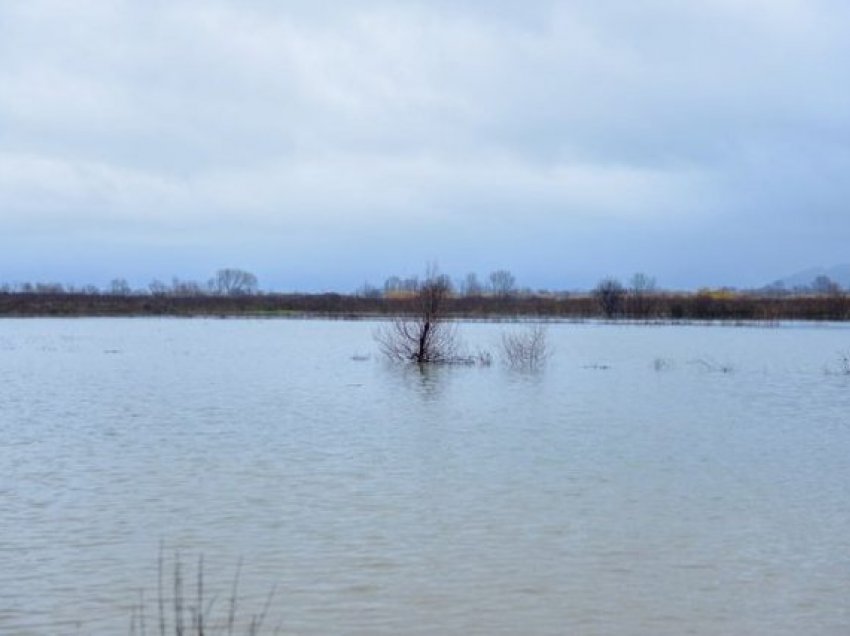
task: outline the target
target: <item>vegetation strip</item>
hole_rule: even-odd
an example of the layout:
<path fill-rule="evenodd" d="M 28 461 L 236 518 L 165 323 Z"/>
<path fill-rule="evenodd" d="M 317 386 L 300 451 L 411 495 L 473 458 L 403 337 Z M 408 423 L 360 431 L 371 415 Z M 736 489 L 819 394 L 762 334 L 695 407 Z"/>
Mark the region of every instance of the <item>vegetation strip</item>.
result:
<path fill-rule="evenodd" d="M 632 304 L 628 295 L 624 295 L 623 302 L 612 311 L 595 294 L 551 295 L 469 296 L 449 295 L 444 302 L 445 316 L 452 318 L 513 318 L 675 320 L 742 320 L 765 321 L 790 320 L 850 320 L 850 297 L 844 294 L 771 297 L 749 294 L 705 293 L 660 293 L 641 297 L 639 307 Z M 0 317 L 90 316 L 277 317 L 314 316 L 341 318 L 391 317 L 416 313 L 416 297 L 370 298 L 332 293 L 318 294 L 259 294 L 236 296 L 172 296 L 63 293 L 0 293 Z"/>

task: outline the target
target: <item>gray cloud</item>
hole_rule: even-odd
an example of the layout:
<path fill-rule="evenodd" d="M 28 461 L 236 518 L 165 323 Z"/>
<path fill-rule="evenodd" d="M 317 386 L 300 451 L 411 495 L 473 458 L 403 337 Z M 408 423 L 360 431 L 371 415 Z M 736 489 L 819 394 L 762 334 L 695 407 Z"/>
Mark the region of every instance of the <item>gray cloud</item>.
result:
<path fill-rule="evenodd" d="M 530 285 L 583 286 L 604 275 L 651 269 L 666 285 L 755 284 L 803 266 L 841 261 L 850 229 L 845 207 L 850 149 L 850 93 L 844 77 L 850 58 L 850 8 L 836 0 L 704 0 L 700 2 L 344 2 L 196 1 L 151 2 L 36 0 L 0 6 L 0 274 L 75 279 L 100 269 L 161 277 L 235 261 L 255 268 L 272 285 L 347 288 L 364 278 L 409 271 L 432 258 L 457 272 L 508 265 Z"/>

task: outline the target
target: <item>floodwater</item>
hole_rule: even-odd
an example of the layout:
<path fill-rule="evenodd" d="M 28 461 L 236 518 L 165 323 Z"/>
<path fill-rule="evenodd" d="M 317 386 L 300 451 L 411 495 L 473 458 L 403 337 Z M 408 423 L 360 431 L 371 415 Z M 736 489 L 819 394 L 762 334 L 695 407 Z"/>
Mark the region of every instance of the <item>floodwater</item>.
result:
<path fill-rule="evenodd" d="M 835 324 L 758 327 L 553 324 L 547 328 L 552 357 L 541 373 L 518 373 L 502 366 L 417 369 L 382 361 L 371 338 L 376 323 L 290 320 L 0 320 L 0 634 L 127 634 L 141 604 L 147 634 L 158 633 L 160 595 L 172 622 L 173 567 L 179 551 L 186 606 L 195 604 L 197 559 L 202 555 L 207 623 L 226 621 L 234 586 L 239 625 L 260 612 L 272 591 L 265 627 L 289 634 L 845 635 L 850 632 L 850 377 L 839 373 L 839 355 L 850 350 L 850 329 Z M 497 349 L 500 333 L 523 325 L 462 324 L 459 330 L 471 348 Z M 164 592 L 157 592 L 159 547 L 164 547 Z"/>

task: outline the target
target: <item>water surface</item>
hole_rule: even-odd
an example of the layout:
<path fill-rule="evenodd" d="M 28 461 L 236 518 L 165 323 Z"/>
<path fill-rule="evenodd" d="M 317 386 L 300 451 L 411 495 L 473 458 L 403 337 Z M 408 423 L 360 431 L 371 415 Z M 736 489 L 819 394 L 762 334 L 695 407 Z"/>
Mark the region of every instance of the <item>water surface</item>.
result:
<path fill-rule="evenodd" d="M 756 328 L 554 324 L 548 327 L 553 356 L 543 373 L 525 375 L 502 367 L 409 369 L 376 358 L 370 322 L 226 320 L 0 320 L 0 634 L 127 633 L 133 606 L 144 588 L 149 634 L 156 616 L 157 550 L 180 551 L 187 568 L 203 553 L 208 595 L 220 594 L 211 614 L 221 616 L 240 557 L 239 606 L 246 618 L 260 609 L 269 590 L 277 585 L 268 624 L 296 634 L 848 634 L 850 624 L 850 378 L 826 372 L 850 346 L 850 330 L 833 325 Z M 522 326 L 467 323 L 460 328 L 470 347 L 496 348 L 501 331 Z"/>

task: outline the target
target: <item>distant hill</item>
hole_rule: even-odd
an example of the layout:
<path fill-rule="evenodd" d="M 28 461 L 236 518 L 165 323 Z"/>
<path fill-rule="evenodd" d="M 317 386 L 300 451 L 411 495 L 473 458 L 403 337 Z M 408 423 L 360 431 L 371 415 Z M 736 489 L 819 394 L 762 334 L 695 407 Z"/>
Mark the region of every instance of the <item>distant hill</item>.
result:
<path fill-rule="evenodd" d="M 829 268 L 823 267 L 815 267 L 799 271 L 784 278 L 779 279 L 769 286 L 782 286 L 786 289 L 809 287 L 818 276 L 826 276 L 838 284 L 845 289 L 850 288 L 850 264 L 841 264 Z"/>

